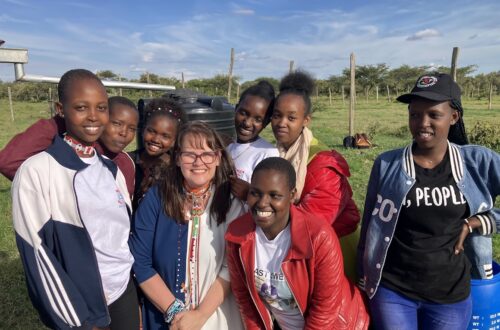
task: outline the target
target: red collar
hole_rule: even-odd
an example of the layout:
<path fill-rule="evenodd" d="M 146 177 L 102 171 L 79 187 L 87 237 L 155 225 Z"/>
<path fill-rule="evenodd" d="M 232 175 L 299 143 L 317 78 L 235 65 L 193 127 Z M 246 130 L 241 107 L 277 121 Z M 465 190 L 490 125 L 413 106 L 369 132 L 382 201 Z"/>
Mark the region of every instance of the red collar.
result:
<path fill-rule="evenodd" d="M 82 157 L 83 156 L 91 156 L 94 154 L 95 150 L 94 145 L 95 147 L 95 143 L 89 146 L 84 145 L 75 139 L 71 137 L 66 134 L 64 134 L 64 141 L 74 149 L 78 156 Z"/>

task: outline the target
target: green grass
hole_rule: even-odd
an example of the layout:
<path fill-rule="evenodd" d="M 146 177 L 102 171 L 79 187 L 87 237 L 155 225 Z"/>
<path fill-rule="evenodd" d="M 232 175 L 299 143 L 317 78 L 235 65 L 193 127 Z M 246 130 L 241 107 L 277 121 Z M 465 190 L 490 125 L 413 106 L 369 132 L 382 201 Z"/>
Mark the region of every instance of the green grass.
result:
<path fill-rule="evenodd" d="M 389 103 L 384 100 L 367 102 L 363 99 L 358 100 L 355 116 L 355 132 L 367 132 L 371 137 L 375 147 L 367 150 L 347 149 L 342 148 L 342 138 L 348 134 L 348 102 L 344 105 L 341 100 L 335 99 L 331 107 L 327 98 L 313 99 L 315 111 L 311 127 L 316 138 L 342 153 L 349 163 L 352 175 L 350 179 L 357 205 L 362 209 L 369 174 L 373 161 L 380 152 L 406 145 L 411 140 L 407 127 L 407 114 L 405 105 L 397 103 Z M 0 302 L 0 329 L 38 329 L 43 328 L 28 298 L 23 273 L 16 246 L 13 232 L 11 214 L 10 182 L 4 178 L 0 177 Z M 48 118 L 50 114 L 47 103 L 38 103 L 14 102 L 15 122 L 11 121 L 8 102 L 0 99 L 0 122 L 2 123 L 0 131 L 0 149 L 17 133 L 22 131 L 39 118 Z M 464 100 L 466 126 L 471 127 L 477 122 L 500 126 L 500 97 L 494 100 L 494 110 L 487 111 L 487 100 Z M 495 260 L 500 260 L 500 237 L 494 237 Z M 269 126 L 263 136 L 272 140 Z"/>
<path fill-rule="evenodd" d="M 0 329 L 40 329 L 44 328 L 28 297 L 22 266 L 17 250 L 12 223 L 10 181 L 0 175 L 0 291 Z M 12 123 L 8 102 L 0 99 L 0 122 L 2 123 L 0 131 L 0 144 L 1 148 L 17 133 L 22 131 L 39 118 L 48 118 L 50 114 L 47 103 L 14 103 L 14 119 Z"/>

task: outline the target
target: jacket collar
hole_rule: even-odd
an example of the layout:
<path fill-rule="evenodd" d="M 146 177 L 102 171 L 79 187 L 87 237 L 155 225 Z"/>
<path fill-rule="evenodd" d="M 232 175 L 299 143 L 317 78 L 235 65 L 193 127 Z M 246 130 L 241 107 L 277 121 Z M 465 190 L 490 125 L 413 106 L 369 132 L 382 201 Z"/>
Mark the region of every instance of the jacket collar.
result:
<path fill-rule="evenodd" d="M 463 161 L 460 151 L 458 146 L 448 141 L 448 149 L 452 171 L 453 177 L 456 183 L 462 180 L 464 176 Z M 403 168 L 407 175 L 414 179 L 416 175 L 415 170 L 412 152 L 413 143 L 405 147 L 403 154 Z"/>
<path fill-rule="evenodd" d="M 286 259 L 308 259 L 312 257 L 313 251 L 309 229 L 306 221 L 305 214 L 292 205 L 290 212 L 291 217 L 290 222 L 291 240 L 290 251 Z"/>
<path fill-rule="evenodd" d="M 72 148 L 58 135 L 56 135 L 51 146 L 45 151 L 52 156 L 59 164 L 65 167 L 73 170 L 78 171 L 82 170 L 88 166 L 88 164 L 84 163 Z M 96 151 L 98 157 L 108 168 L 112 173 L 114 177 L 116 177 L 117 171 L 117 167 L 112 161 L 107 158 L 102 157 L 100 153 Z"/>
<path fill-rule="evenodd" d="M 306 220 L 303 213 L 294 206 L 292 204 L 290 211 L 290 226 L 291 240 L 290 249 L 285 260 L 296 259 L 309 259 L 312 255 L 312 245 Z M 231 225 L 231 229 L 226 233 L 226 238 L 229 242 L 237 244 L 243 247 L 249 244 L 255 244 L 255 232 L 256 226 L 251 216 L 251 212 L 248 212 L 236 220 Z"/>
<path fill-rule="evenodd" d="M 332 168 L 337 172 L 346 177 L 350 177 L 350 173 L 348 164 L 344 157 L 339 153 L 334 150 L 328 150 L 326 151 L 322 151 L 317 153 L 311 160 L 308 165 L 308 171 L 313 171 L 317 169 L 322 168 L 328 167 Z"/>

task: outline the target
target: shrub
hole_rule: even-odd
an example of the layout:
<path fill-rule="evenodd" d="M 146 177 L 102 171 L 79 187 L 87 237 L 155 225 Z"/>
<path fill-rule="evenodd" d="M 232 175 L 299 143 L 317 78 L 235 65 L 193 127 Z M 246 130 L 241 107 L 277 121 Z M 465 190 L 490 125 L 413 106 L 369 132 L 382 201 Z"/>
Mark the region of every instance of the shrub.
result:
<path fill-rule="evenodd" d="M 322 111 L 327 108 L 327 107 L 326 103 L 321 101 L 315 100 L 313 100 L 312 103 L 312 113 L 317 113 Z"/>
<path fill-rule="evenodd" d="M 484 146 L 494 150 L 500 153 L 500 127 L 484 122 L 476 122 L 472 128 L 467 132 L 470 143 Z"/>
<path fill-rule="evenodd" d="M 366 129 L 366 133 L 372 140 L 379 132 L 383 132 L 388 129 L 386 127 L 382 127 L 381 123 L 378 121 L 376 121 L 369 124 Z"/>
<path fill-rule="evenodd" d="M 389 135 L 400 138 L 407 138 L 411 137 L 408 125 L 405 125 L 393 131 L 388 132 L 388 136 Z"/>

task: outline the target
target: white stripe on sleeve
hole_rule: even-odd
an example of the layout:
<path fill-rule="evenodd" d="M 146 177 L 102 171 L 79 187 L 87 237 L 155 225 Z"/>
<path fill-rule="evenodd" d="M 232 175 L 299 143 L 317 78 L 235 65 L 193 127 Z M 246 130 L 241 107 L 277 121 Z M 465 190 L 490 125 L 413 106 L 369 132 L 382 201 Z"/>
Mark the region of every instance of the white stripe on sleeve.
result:
<path fill-rule="evenodd" d="M 73 326 L 81 326 L 81 321 L 77 315 L 72 303 L 68 296 L 66 291 L 57 272 L 54 268 L 42 246 L 41 248 L 38 249 L 43 260 L 45 260 L 45 264 L 41 265 L 47 265 L 48 270 L 54 279 L 56 283 L 54 285 L 54 290 L 59 289 L 61 293 L 64 303 L 63 307 L 67 307 L 67 313 L 71 314 L 70 318 L 75 321 Z"/>

